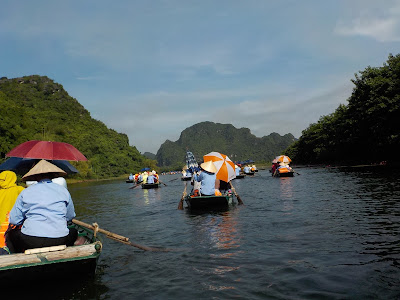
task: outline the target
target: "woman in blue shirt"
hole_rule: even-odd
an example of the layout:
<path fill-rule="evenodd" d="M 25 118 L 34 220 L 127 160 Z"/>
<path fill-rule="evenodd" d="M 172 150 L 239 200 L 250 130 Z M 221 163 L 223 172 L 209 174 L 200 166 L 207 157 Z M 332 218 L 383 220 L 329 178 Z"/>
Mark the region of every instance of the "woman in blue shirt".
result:
<path fill-rule="evenodd" d="M 51 181 L 52 178 L 67 175 L 63 170 L 45 160 L 42 160 L 26 174 L 22 178 L 22 180 L 35 180 L 39 182 L 27 188 L 19 194 L 15 204 L 10 213 L 9 223 L 22 228 L 19 230 L 10 230 L 9 236 L 12 246 L 11 252 L 22 252 L 28 249 L 46 247 L 60 245 L 65 245 L 69 246 L 73 245 L 77 237 L 77 233 L 76 229 L 69 229 L 67 225 L 75 216 L 74 206 L 69 191 L 64 187 Z"/>
<path fill-rule="evenodd" d="M 201 186 L 200 191 L 201 195 L 205 195 L 209 196 L 211 195 L 215 195 L 216 175 L 217 174 L 215 174 L 217 170 L 215 166 L 212 161 L 208 161 L 201 164 L 200 166 L 202 170 L 203 171 L 199 174 L 195 174 L 194 176 L 194 180 L 200 182 L 201 182 Z"/>

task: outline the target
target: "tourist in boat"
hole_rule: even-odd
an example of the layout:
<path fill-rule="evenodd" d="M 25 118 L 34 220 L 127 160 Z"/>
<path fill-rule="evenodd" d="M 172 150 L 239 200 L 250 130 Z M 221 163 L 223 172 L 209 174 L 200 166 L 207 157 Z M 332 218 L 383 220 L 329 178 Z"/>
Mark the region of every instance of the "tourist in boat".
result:
<path fill-rule="evenodd" d="M 156 179 L 156 178 L 153 173 L 150 173 L 147 177 L 145 183 L 150 184 L 154 184 Z"/>
<path fill-rule="evenodd" d="M 69 191 L 64 187 L 50 180 L 53 178 L 67 174 L 61 169 L 47 161 L 42 160 L 26 174 L 22 178 L 22 180 L 35 180 L 39 182 L 27 188 L 20 193 L 13 208 L 10 213 L 10 227 L 15 229 L 8 231 L 7 237 L 7 243 L 12 253 L 17 252 L 22 252 L 27 249 L 55 246 L 62 245 L 72 246 L 77 238 L 77 230 L 73 228 L 69 229 L 67 225 L 75 216 L 74 206 Z"/>
<path fill-rule="evenodd" d="M 219 179 L 216 179 L 215 187 L 216 191 L 216 195 L 217 195 L 218 191 L 222 194 L 225 194 L 230 192 L 230 186 L 229 182 L 224 181 Z"/>
<path fill-rule="evenodd" d="M 243 173 L 249 174 L 247 173 L 251 173 L 251 170 L 249 166 L 247 165 L 246 165 L 243 170 L 245 172 Z"/>
<path fill-rule="evenodd" d="M 158 183 L 159 181 L 159 174 L 157 174 L 157 173 L 154 169 L 152 172 L 155 177 L 155 183 Z"/>
<path fill-rule="evenodd" d="M 0 173 L 0 248 L 5 247 L 6 245 L 4 237 L 5 232 L 8 227 L 8 215 L 15 203 L 18 196 L 25 188 L 16 184 L 17 179 L 17 175 L 12 171 L 4 171 Z M 0 250 L 2 252 L 5 254 L 8 254 L 7 248 L 4 248 L 4 251 Z"/>
<path fill-rule="evenodd" d="M 273 164 L 272 162 L 271 170 L 272 176 L 274 175 L 276 170 L 279 166 L 279 162 L 274 162 Z"/>
<path fill-rule="evenodd" d="M 150 174 L 146 171 L 145 170 L 142 174 L 142 181 L 143 183 L 147 183 L 147 178 L 149 175 Z"/>
<path fill-rule="evenodd" d="M 284 168 L 286 168 L 289 172 L 293 171 L 292 169 L 289 165 L 289 164 L 282 162 L 280 162 L 278 167 L 277 170 Z"/>
<path fill-rule="evenodd" d="M 128 180 L 133 181 L 134 178 L 132 173 L 131 172 L 128 178 Z"/>
<path fill-rule="evenodd" d="M 238 165 L 235 165 L 235 175 L 238 176 L 240 175 L 241 169 Z"/>
<path fill-rule="evenodd" d="M 200 182 L 201 184 L 200 190 L 200 194 L 204 196 L 208 196 L 215 195 L 216 175 L 217 174 L 215 174 L 217 170 L 213 162 L 211 161 L 207 161 L 209 162 L 205 162 L 200 165 L 201 169 L 200 173 L 194 175 L 194 181 Z"/>

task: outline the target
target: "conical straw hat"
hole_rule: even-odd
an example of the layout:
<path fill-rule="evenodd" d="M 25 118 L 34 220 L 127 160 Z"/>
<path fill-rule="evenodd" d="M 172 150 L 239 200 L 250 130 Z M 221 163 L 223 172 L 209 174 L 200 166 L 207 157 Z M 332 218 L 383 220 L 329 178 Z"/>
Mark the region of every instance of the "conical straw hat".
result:
<path fill-rule="evenodd" d="M 67 173 L 58 167 L 51 163 L 45 160 L 41 160 L 27 173 L 22 177 L 22 180 L 27 181 L 32 180 L 31 176 L 32 177 L 35 175 L 49 173 L 54 173 L 55 177 L 68 175 L 67 174 Z"/>
<path fill-rule="evenodd" d="M 209 162 L 205 162 L 200 165 L 202 169 L 208 172 L 212 173 L 216 173 L 217 171 L 217 170 L 213 162 L 211 161 L 207 161 Z"/>

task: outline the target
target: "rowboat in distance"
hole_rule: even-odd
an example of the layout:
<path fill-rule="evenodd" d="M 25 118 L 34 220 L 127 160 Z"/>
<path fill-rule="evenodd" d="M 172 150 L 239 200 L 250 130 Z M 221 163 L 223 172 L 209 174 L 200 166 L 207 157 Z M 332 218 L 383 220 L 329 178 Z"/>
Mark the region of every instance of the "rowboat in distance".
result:
<path fill-rule="evenodd" d="M 182 181 L 190 181 L 192 178 L 193 177 L 183 176 L 181 178 Z"/>
<path fill-rule="evenodd" d="M 152 189 L 159 188 L 159 183 L 143 183 L 145 184 L 141 184 L 142 189 Z"/>
<path fill-rule="evenodd" d="M 247 175 L 243 174 L 239 174 L 241 175 L 235 175 L 237 176 L 233 179 L 242 179 Z"/>
<path fill-rule="evenodd" d="M 276 169 L 276 170 L 272 176 L 275 177 L 294 177 L 294 172 L 293 170 L 289 170 L 285 168 L 279 168 L 281 169 Z"/>
<path fill-rule="evenodd" d="M 228 195 L 216 196 L 199 196 L 187 195 L 184 199 L 189 209 L 198 210 L 208 210 L 228 208 L 229 206 L 234 204 L 232 193 Z"/>
<path fill-rule="evenodd" d="M 25 253 L 18 253 L 6 255 L 0 255 L 0 281 L 3 286 L 10 286 L 19 283 L 22 288 L 24 282 L 31 282 L 33 281 L 44 284 L 60 280 L 68 280 L 70 278 L 87 278 L 95 275 L 97 265 L 102 249 L 102 244 L 99 238 L 95 236 L 92 230 L 76 224 L 70 225 L 78 229 L 78 238 L 74 246 L 68 246 L 62 245 L 58 246 L 30 249 L 26 250 Z"/>
<path fill-rule="evenodd" d="M 250 176 L 254 176 L 255 174 L 254 170 L 253 172 L 247 172 L 246 174 L 246 172 L 243 174 Z"/>
<path fill-rule="evenodd" d="M 135 181 L 133 180 L 128 180 L 130 179 L 126 180 L 126 183 L 133 183 Z"/>

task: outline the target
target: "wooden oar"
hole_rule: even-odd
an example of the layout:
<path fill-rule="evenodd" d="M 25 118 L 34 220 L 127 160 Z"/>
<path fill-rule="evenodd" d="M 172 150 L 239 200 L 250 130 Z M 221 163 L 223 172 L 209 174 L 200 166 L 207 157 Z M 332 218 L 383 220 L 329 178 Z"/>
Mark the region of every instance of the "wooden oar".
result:
<path fill-rule="evenodd" d="M 163 184 L 164 186 L 168 186 L 163 182 L 162 183 L 159 179 L 159 182 Z"/>
<path fill-rule="evenodd" d="M 237 193 L 234 187 L 231 182 L 230 180 L 229 184 L 230 183 L 231 188 L 235 195 L 238 201 L 239 206 L 240 205 L 243 205 L 244 204 L 240 197 Z"/>
<path fill-rule="evenodd" d="M 99 232 L 104 234 L 109 238 L 122 243 L 147 251 L 159 251 L 164 252 L 169 251 L 166 249 L 149 247 L 134 243 L 134 242 L 129 241 L 129 238 L 125 237 L 98 227 L 95 229 Z M 72 219 L 72 222 L 76 224 L 87 228 L 93 230 L 95 230 L 94 226 L 83 222 L 76 219 Z"/>
<path fill-rule="evenodd" d="M 186 195 L 187 183 L 188 182 L 185 182 L 185 186 L 182 196 L 178 205 L 178 209 L 181 210 L 183 210 L 183 202 Z"/>
<path fill-rule="evenodd" d="M 176 180 L 180 178 L 176 178 L 174 179 L 173 179 L 167 182 L 171 182 Z"/>
<path fill-rule="evenodd" d="M 139 186 L 140 186 L 140 184 L 136 184 L 135 186 L 129 188 L 129 189 L 133 189 Z"/>

